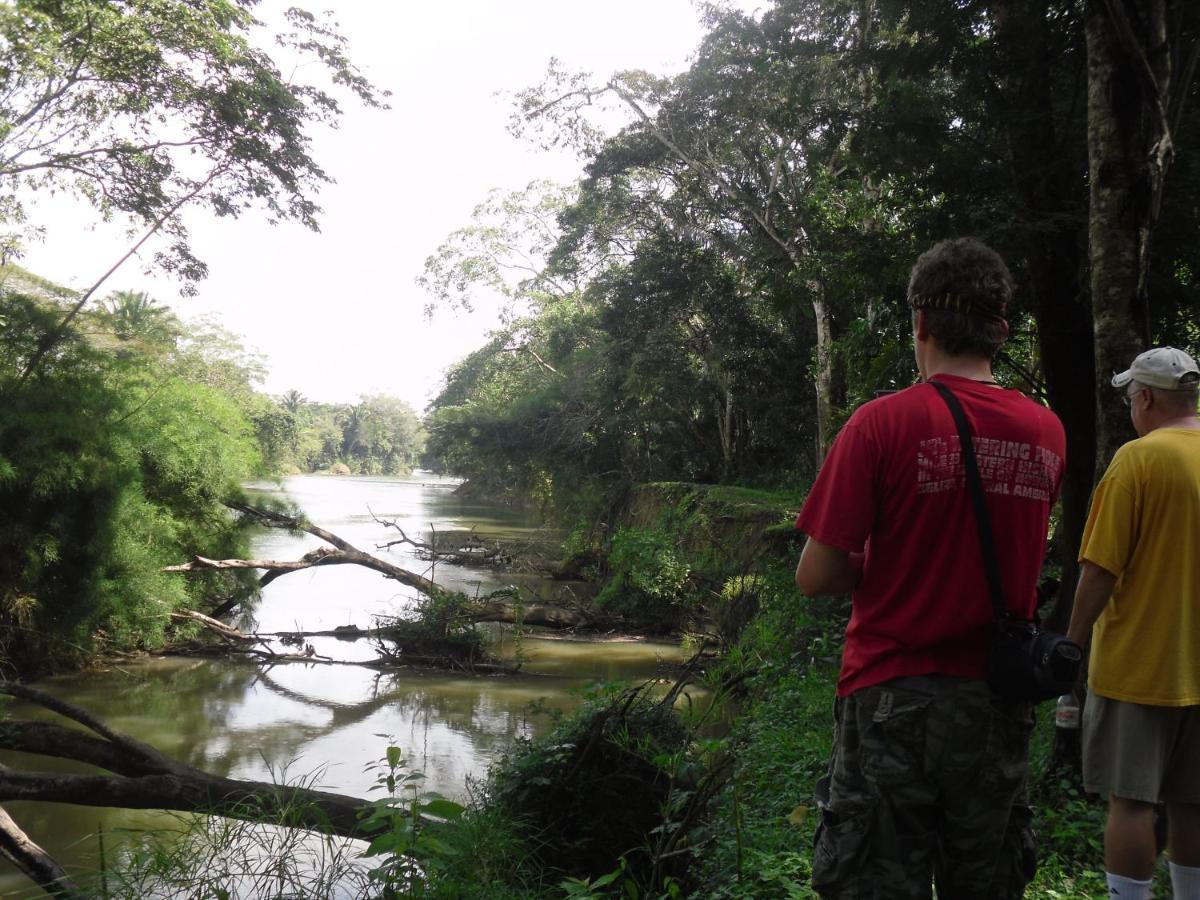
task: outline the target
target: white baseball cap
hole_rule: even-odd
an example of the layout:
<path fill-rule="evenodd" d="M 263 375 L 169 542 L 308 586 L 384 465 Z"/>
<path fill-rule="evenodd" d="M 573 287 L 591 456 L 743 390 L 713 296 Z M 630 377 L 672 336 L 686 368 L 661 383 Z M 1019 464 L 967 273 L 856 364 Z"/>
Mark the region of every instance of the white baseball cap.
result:
<path fill-rule="evenodd" d="M 1143 352 L 1134 359 L 1129 369 L 1112 377 L 1113 387 L 1122 387 L 1134 381 L 1149 387 L 1167 390 L 1177 390 L 1185 383 L 1191 383 L 1200 378 L 1200 371 L 1195 360 L 1182 350 L 1170 347 L 1160 347 Z"/>

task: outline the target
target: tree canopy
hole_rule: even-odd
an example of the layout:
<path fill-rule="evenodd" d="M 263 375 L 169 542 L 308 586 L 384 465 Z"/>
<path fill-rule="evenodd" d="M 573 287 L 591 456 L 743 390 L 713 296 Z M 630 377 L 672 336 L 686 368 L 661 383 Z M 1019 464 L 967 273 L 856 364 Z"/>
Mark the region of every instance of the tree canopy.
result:
<path fill-rule="evenodd" d="M 258 206 L 273 219 L 289 218 L 315 229 L 319 210 L 313 194 L 329 177 L 310 153 L 312 125 L 335 123 L 341 108 L 330 87 L 343 87 L 369 106 L 381 104 L 380 95 L 346 56 L 344 40 L 327 20 L 295 8 L 286 13 L 287 30 L 275 37 L 277 55 L 317 61 L 326 78 L 324 85 L 285 75 L 264 46 L 265 30 L 252 14 L 257 0 L 208 0 L 202 3 L 149 0 L 113 3 L 96 0 L 20 0 L 0 4 L 0 36 L 4 49 L 0 78 L 0 208 L 8 225 L 22 223 L 30 216 L 29 192 L 65 187 L 93 204 L 104 217 L 127 216 L 143 228 L 161 224 L 173 240 L 155 259 L 187 280 L 204 276 L 206 266 L 190 252 L 178 211 L 182 202 L 197 201 L 219 216 L 235 216 Z"/>
<path fill-rule="evenodd" d="M 520 283 L 530 288 L 529 315 L 451 373 L 430 420 L 431 447 L 452 469 L 474 477 L 577 484 L 582 476 L 628 482 L 669 470 L 682 477 L 749 481 L 811 477 L 840 421 L 875 391 L 911 384 L 910 323 L 904 300 L 908 267 L 920 252 L 941 238 L 974 233 L 997 248 L 1016 272 L 1020 287 L 1012 312 L 1013 338 L 997 362 L 1002 380 L 1048 402 L 1065 421 L 1070 448 L 1059 550 L 1067 584 L 1096 467 L 1131 433 L 1102 390 L 1114 366 L 1150 341 L 1196 348 L 1197 332 L 1193 206 L 1188 201 L 1192 150 L 1196 10 L 1184 3 L 1090 4 L 1037 0 L 955 3 L 775 0 L 754 16 L 717 6 L 706 8 L 707 33 L 688 69 L 675 77 L 624 71 L 599 79 L 552 64 L 545 79 L 518 98 L 513 131 L 549 145 L 568 143 L 585 156 L 586 172 L 536 255 L 540 265 Z M 1084 32 L 1102 26 L 1114 29 L 1105 40 L 1139 92 L 1121 97 L 1109 132 L 1125 143 L 1102 147 L 1090 129 L 1107 114 L 1087 98 L 1094 41 Z M 494 273 L 479 254 L 457 269 L 457 294 L 480 297 Z M 1136 165 L 1103 206 L 1094 191 L 1129 160 L 1144 160 L 1160 153 L 1150 170 Z M 533 298 L 533 287 L 570 278 L 571 315 L 558 298 Z M 504 208 L 492 207 L 471 229 L 505 234 Z M 446 302 L 445 272 L 435 256 L 426 271 L 436 301 Z M 628 123 L 609 137 L 600 126 L 615 108 Z M 1162 46 L 1169 55 L 1146 72 L 1147 46 Z M 1096 302 L 1098 283 L 1115 301 Z M 1118 241 L 1104 252 L 1098 232 Z M 1134 222 L 1111 218 L 1142 210 Z M 1182 190 L 1162 189 L 1168 174 Z"/>

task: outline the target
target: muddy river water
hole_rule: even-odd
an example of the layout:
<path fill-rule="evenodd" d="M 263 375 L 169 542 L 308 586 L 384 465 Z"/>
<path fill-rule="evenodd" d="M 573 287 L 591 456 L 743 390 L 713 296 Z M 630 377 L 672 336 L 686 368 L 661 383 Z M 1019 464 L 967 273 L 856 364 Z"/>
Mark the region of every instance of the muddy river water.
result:
<path fill-rule="evenodd" d="M 479 775 L 521 735 L 534 736 L 551 723 L 547 710 L 577 705 L 580 688 L 596 681 L 644 679 L 685 654 L 678 646 L 643 642 L 585 642 L 525 637 L 502 641 L 501 653 L 521 655 L 522 671 L 512 676 L 467 676 L 417 670 L 387 673 L 351 666 L 288 664 L 267 669 L 241 662 L 169 658 L 108 667 L 103 671 L 45 680 L 41 687 L 94 713 L 112 726 L 193 765 L 220 774 L 249 779 L 314 779 L 325 789 L 366 797 L 377 775 L 370 767 L 383 756 L 389 740 L 402 748 L 409 763 L 426 774 L 425 787 L 451 797 L 463 798 L 468 778 Z M 409 535 L 472 528 L 484 539 L 535 537 L 539 526 L 530 512 L 457 497 L 455 482 L 420 472 L 405 478 L 296 476 L 257 490 L 287 494 L 312 521 L 360 548 L 420 573 L 429 567 L 406 545 L 378 551 L 375 547 L 398 536 L 374 518 L 395 520 Z M 414 592 L 373 572 L 353 566 L 333 566 L 291 573 L 270 583 L 252 614 L 257 631 L 323 630 L 349 624 L 370 628 L 375 616 L 400 613 L 414 602 Z M 13 802 L 5 807 L 31 837 L 67 866 L 96 864 L 99 830 L 116 843 L 123 829 L 154 827 L 156 813 Z M 565 588 L 536 576 L 516 576 L 497 571 L 438 565 L 433 575 L 444 586 L 480 594 L 514 583 L 546 598 Z M 322 543 L 316 538 L 265 530 L 254 540 L 255 559 L 293 560 Z M 374 655 L 368 643 L 313 637 L 315 652 L 339 659 L 366 659 Z M 30 884 L 0 859 L 0 897 L 21 896 Z M 42 770 L 66 770 L 66 764 L 8 756 L 0 761 Z M 14 704 L 14 716 L 30 712 Z"/>

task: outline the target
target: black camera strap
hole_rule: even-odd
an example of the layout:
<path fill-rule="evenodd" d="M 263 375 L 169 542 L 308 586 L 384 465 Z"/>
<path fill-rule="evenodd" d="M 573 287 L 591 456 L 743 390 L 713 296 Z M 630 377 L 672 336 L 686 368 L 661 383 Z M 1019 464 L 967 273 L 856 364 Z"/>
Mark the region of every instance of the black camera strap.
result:
<path fill-rule="evenodd" d="M 993 608 L 997 623 L 1005 620 L 1008 615 L 1001 585 L 1000 570 L 983 488 L 970 429 L 960 402 L 946 385 L 933 380 L 926 382 L 937 390 L 951 412 L 958 432 L 967 485 L 974 509 L 977 529 Z"/>

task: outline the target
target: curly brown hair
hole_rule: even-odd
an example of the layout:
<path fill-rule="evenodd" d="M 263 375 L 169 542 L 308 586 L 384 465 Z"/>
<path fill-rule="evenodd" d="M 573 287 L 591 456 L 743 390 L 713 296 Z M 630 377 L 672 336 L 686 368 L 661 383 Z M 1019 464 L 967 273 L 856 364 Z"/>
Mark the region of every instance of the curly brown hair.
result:
<path fill-rule="evenodd" d="M 1007 338 L 1008 330 L 1005 315 L 1015 287 L 1011 273 L 999 255 L 977 239 L 969 237 L 942 241 L 921 255 L 913 266 L 908 287 L 908 297 L 911 307 L 924 311 L 926 328 L 945 352 L 951 355 L 971 355 L 993 359 Z"/>

